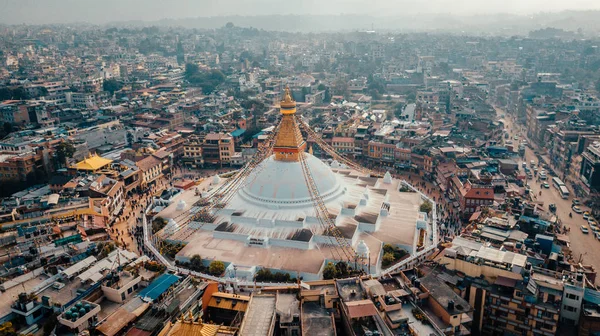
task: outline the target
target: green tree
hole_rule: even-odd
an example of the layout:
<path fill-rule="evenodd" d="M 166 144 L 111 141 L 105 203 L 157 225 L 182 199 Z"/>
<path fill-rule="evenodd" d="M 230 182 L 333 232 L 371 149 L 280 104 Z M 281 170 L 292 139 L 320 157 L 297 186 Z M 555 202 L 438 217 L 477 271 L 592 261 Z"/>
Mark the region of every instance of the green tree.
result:
<path fill-rule="evenodd" d="M 217 276 L 223 274 L 223 273 L 225 270 L 225 266 L 223 262 L 216 260 L 214 261 L 212 261 L 209 266 L 209 273 Z"/>
<path fill-rule="evenodd" d="M 385 267 L 386 267 L 392 264 L 396 261 L 394 254 L 390 252 L 387 252 L 386 254 L 385 252 L 382 258 L 382 266 Z"/>
<path fill-rule="evenodd" d="M 96 247 L 98 255 L 100 258 L 104 258 L 108 256 L 111 252 L 115 250 L 116 248 L 115 244 L 112 242 L 101 242 Z"/>
<path fill-rule="evenodd" d="M 110 92 L 111 95 L 116 91 L 120 90 L 123 86 L 123 84 L 115 79 L 108 79 L 103 82 L 103 90 L 106 91 Z"/>
<path fill-rule="evenodd" d="M 190 268 L 195 271 L 199 271 L 203 266 L 202 260 L 200 256 L 201 255 L 195 254 L 197 255 L 193 255 L 190 259 Z"/>
<path fill-rule="evenodd" d="M 425 202 L 421 204 L 420 209 L 421 212 L 430 213 L 432 210 L 432 203 L 428 201 L 425 201 Z"/>
<path fill-rule="evenodd" d="M 330 262 L 324 267 L 323 272 L 323 278 L 326 279 L 334 279 L 338 277 L 338 270 L 333 263 Z"/>
<path fill-rule="evenodd" d="M 199 67 L 197 64 L 193 63 L 186 63 L 185 68 L 185 77 L 188 79 L 193 76 L 199 73 Z"/>
<path fill-rule="evenodd" d="M 66 166 L 67 162 L 67 158 L 72 158 L 74 153 L 75 153 L 75 149 L 71 141 L 63 141 L 57 146 L 56 151 L 56 158 L 60 167 L 62 167 Z"/>

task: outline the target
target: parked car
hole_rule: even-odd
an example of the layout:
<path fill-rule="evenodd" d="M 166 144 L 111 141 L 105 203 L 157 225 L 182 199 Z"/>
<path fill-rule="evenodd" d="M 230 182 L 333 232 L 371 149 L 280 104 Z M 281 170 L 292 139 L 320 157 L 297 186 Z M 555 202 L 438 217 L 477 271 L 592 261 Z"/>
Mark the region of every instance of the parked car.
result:
<path fill-rule="evenodd" d="M 580 214 L 583 212 L 581 208 L 582 207 L 576 206 L 572 206 L 572 209 L 575 213 Z"/>
<path fill-rule="evenodd" d="M 585 225 L 583 225 L 579 228 L 581 228 L 582 233 L 587 234 L 589 233 L 589 230 L 587 226 Z"/>
<path fill-rule="evenodd" d="M 557 209 L 555 204 L 553 203 L 551 204 L 549 204 L 549 210 L 552 212 L 556 212 L 556 208 Z"/>
<path fill-rule="evenodd" d="M 579 199 L 573 199 L 572 202 L 573 205 L 580 205 L 581 203 Z"/>
<path fill-rule="evenodd" d="M 546 182 L 547 183 L 543 183 L 542 186 L 544 188 L 549 189 L 550 187 L 550 185 Z"/>
<path fill-rule="evenodd" d="M 600 240 L 600 232 L 595 232 L 595 234 L 594 234 L 596 238 L 596 239 Z"/>
<path fill-rule="evenodd" d="M 586 211 L 586 212 L 583 213 L 583 218 L 587 220 L 590 218 L 590 213 Z"/>

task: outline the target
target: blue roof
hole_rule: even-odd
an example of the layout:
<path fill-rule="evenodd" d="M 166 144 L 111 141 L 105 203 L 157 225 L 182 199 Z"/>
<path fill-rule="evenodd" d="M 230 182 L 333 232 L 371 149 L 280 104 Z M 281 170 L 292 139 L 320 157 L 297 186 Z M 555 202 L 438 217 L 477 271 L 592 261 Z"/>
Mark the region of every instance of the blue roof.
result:
<path fill-rule="evenodd" d="M 536 224 L 543 225 L 541 226 L 548 227 L 550 224 L 550 222 L 537 218 L 530 217 L 528 216 L 523 215 L 521 216 L 520 216 L 519 220 L 522 221 L 530 223 L 532 222 Z"/>
<path fill-rule="evenodd" d="M 144 298 L 146 297 L 152 299 L 150 300 L 155 300 L 168 290 L 172 285 L 179 281 L 180 277 L 172 274 L 165 273 L 160 276 L 152 282 L 149 286 L 142 290 L 139 294 L 140 297 Z"/>
<path fill-rule="evenodd" d="M 246 130 L 244 129 L 237 129 L 229 134 L 233 137 L 238 137 L 245 133 Z"/>
<path fill-rule="evenodd" d="M 488 151 L 506 151 L 509 150 L 505 147 L 497 146 L 490 146 L 486 148 L 488 149 Z"/>

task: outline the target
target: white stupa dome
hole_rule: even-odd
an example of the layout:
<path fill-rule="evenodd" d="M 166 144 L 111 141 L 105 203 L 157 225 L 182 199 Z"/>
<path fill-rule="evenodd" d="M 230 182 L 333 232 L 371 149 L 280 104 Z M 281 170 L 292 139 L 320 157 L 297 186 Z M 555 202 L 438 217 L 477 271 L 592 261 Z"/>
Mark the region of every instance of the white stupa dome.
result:
<path fill-rule="evenodd" d="M 249 182 L 240 190 L 240 196 L 253 204 L 271 208 L 292 207 L 304 206 L 313 203 L 300 163 L 296 162 L 276 161 L 272 155 L 263 161 L 259 166 L 251 172 L 245 181 Z M 326 201 L 336 198 L 344 193 L 344 185 L 336 174 L 322 161 L 312 155 L 306 153 L 306 162 L 322 199 Z"/>
<path fill-rule="evenodd" d="M 186 202 L 184 200 L 180 200 L 177 204 L 176 210 L 179 211 L 180 211 L 184 210 L 186 206 Z"/>
<path fill-rule="evenodd" d="M 219 175 L 215 175 L 213 178 L 212 183 L 210 184 L 215 185 L 216 185 L 220 183 L 221 181 L 221 179 Z"/>
<path fill-rule="evenodd" d="M 331 162 L 330 166 L 335 169 L 340 168 L 340 163 L 336 160 L 335 160 Z"/>

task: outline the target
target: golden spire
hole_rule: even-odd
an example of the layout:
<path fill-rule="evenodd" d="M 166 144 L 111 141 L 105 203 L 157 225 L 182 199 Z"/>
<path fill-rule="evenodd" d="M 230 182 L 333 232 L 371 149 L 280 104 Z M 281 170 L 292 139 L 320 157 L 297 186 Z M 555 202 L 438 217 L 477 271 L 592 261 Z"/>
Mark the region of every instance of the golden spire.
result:
<path fill-rule="evenodd" d="M 280 103 L 282 118 L 278 133 L 276 135 L 274 148 L 275 160 L 280 161 L 298 161 L 299 159 L 298 155 L 306 149 L 306 143 L 303 138 L 295 118 L 296 107 L 296 103 L 293 99 L 289 87 L 286 87 L 283 100 Z"/>

